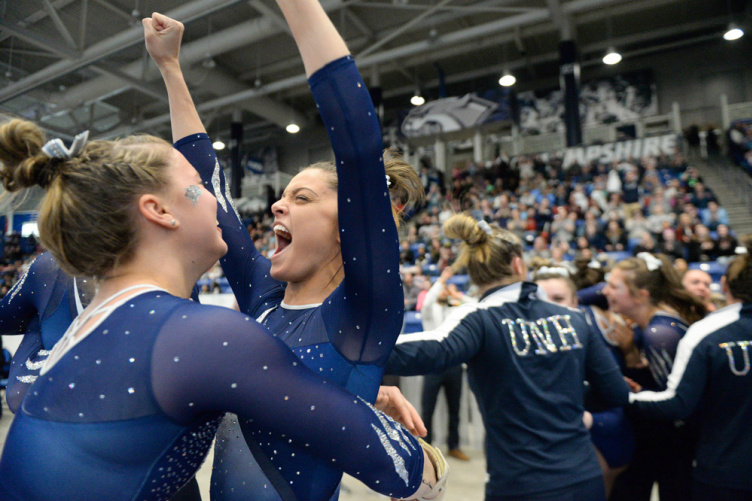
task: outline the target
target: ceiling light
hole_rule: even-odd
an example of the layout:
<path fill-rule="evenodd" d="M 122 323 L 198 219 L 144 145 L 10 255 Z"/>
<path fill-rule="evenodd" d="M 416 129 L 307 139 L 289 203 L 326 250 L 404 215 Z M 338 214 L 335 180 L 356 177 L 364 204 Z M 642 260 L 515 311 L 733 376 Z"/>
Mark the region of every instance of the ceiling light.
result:
<path fill-rule="evenodd" d="M 300 127 L 296 124 L 294 123 L 290 123 L 290 124 L 286 126 L 286 131 L 291 134 L 295 134 L 299 132 L 300 131 Z"/>
<path fill-rule="evenodd" d="M 416 90 L 414 95 L 411 97 L 410 102 L 415 106 L 420 106 L 424 104 L 425 100 L 421 95 L 419 90 Z"/>
<path fill-rule="evenodd" d="M 614 65 L 618 63 L 623 59 L 620 53 L 616 51 L 615 47 L 609 47 L 607 54 L 603 58 L 603 63 L 609 65 Z"/>
<path fill-rule="evenodd" d="M 225 143 L 220 140 L 216 140 L 212 145 L 215 150 L 219 151 L 224 149 L 226 145 L 225 144 Z"/>
<path fill-rule="evenodd" d="M 723 38 L 728 41 L 736 40 L 740 38 L 744 35 L 744 31 L 736 25 L 734 23 L 730 23 L 726 32 L 724 33 Z"/>
<path fill-rule="evenodd" d="M 499 85 L 506 87 L 510 87 L 516 83 L 516 79 L 509 71 L 505 71 L 504 73 L 499 80 Z"/>

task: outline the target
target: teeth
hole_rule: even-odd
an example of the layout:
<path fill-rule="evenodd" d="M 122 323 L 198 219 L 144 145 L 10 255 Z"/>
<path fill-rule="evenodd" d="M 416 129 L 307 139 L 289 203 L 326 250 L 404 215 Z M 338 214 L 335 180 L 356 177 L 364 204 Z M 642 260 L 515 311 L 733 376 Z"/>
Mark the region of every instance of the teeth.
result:
<path fill-rule="evenodd" d="M 281 225 L 274 225 L 273 230 L 276 234 L 280 234 L 284 237 L 289 239 L 291 238 L 291 234 L 290 233 L 286 228 Z"/>

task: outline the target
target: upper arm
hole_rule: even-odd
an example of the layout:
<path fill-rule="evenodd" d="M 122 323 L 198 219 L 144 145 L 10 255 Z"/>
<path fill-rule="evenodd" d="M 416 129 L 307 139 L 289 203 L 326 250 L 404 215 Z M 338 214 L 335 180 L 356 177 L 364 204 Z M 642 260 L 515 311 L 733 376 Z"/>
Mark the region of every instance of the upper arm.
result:
<path fill-rule="evenodd" d="M 383 160 L 381 131 L 370 96 L 352 59 L 347 57 L 328 64 L 311 77 L 310 84 L 332 144 L 338 176 L 338 219 L 345 278 L 343 282 L 321 307 L 331 340 L 344 356 L 352 361 L 375 362 L 385 359 L 401 329 L 404 305 L 399 270 L 399 255 L 397 230 L 391 213 L 391 200 L 386 180 Z"/>
<path fill-rule="evenodd" d="M 282 283 L 272 278 L 269 272 L 272 264 L 258 252 L 247 230 L 234 207 L 228 184 L 208 136 L 204 134 L 197 134 L 183 138 L 174 145 L 198 171 L 206 188 L 216 196 L 218 205 L 217 216 L 223 237 L 228 247 L 228 252 L 221 260 L 222 266 L 242 311 L 255 316 L 260 305 L 271 298 L 283 295 L 284 289 Z"/>
<path fill-rule="evenodd" d="M 608 405 L 621 406 L 627 403 L 629 388 L 625 382 L 617 364 L 601 336 L 590 325 L 586 324 L 588 332 L 585 373 L 586 379 L 596 391 L 603 401 Z"/>
<path fill-rule="evenodd" d="M 650 416 L 667 419 L 687 418 L 695 410 L 705 390 L 709 375 L 708 360 L 706 352 L 708 346 L 703 343 L 696 344 L 691 336 L 686 336 L 679 344 L 674 365 L 668 378 L 666 390 L 659 392 L 645 391 L 635 394 L 630 394 L 630 403 L 643 413 Z"/>
<path fill-rule="evenodd" d="M 468 361 L 482 350 L 485 337 L 485 326 L 480 314 L 476 313 L 473 305 L 463 305 L 453 309 L 451 313 L 443 323 L 435 330 L 401 336 L 397 344 L 389 357 L 386 367 L 386 373 L 402 375 L 417 375 L 441 372 L 452 367 Z"/>

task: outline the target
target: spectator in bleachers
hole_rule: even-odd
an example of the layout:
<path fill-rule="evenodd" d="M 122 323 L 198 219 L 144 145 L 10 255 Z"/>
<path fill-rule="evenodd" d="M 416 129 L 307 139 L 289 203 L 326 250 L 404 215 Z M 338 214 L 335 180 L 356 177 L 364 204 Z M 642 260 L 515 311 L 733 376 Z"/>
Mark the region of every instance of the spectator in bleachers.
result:
<path fill-rule="evenodd" d="M 640 209 L 640 201 L 641 191 L 640 184 L 637 173 L 631 169 L 625 172 L 621 190 L 622 194 L 623 206 L 624 214 L 626 219 L 631 219 L 633 212 Z"/>
<path fill-rule="evenodd" d="M 737 239 L 731 234 L 728 226 L 724 224 L 719 224 L 717 228 L 717 235 L 715 252 L 718 257 L 726 259 L 735 255 L 738 244 Z"/>
<path fill-rule="evenodd" d="M 675 214 L 669 210 L 667 212 L 664 208 L 664 204 L 656 200 L 656 204 L 651 206 L 650 214 L 647 218 L 650 232 L 657 235 L 661 234 L 664 229 L 672 227 L 676 218 Z"/>
<path fill-rule="evenodd" d="M 709 201 L 706 209 L 701 213 L 702 217 L 702 221 L 705 226 L 707 226 L 710 231 L 716 231 L 718 226 L 722 224 L 727 225 L 729 224 L 728 214 L 725 208 L 719 206 L 718 202 L 714 200 Z"/>
<path fill-rule="evenodd" d="M 410 311 L 414 311 L 416 307 L 418 296 L 422 289 L 415 283 L 413 271 L 405 271 L 402 276 L 404 296 L 405 310 Z"/>
<path fill-rule="evenodd" d="M 625 251 L 628 244 L 627 235 L 623 229 L 622 229 L 617 220 L 609 220 L 605 234 L 605 243 L 604 250 L 610 252 Z"/>
<path fill-rule="evenodd" d="M 710 190 L 706 189 L 703 183 L 698 182 L 693 186 L 694 192 L 690 196 L 690 200 L 692 204 L 696 207 L 700 209 L 707 209 L 709 201 L 716 201 L 715 197 Z"/>
<path fill-rule="evenodd" d="M 695 232 L 687 245 L 687 258 L 689 262 L 707 262 L 715 260 L 717 256 L 716 251 L 716 243 L 711 237 L 709 231 L 706 226 L 699 224 L 695 226 Z"/>
<path fill-rule="evenodd" d="M 644 216 L 642 210 L 638 209 L 633 212 L 632 218 L 626 220 L 625 227 L 628 233 L 627 237 L 630 240 L 634 239 L 636 240 L 641 238 L 643 234 L 650 231 L 650 223 Z"/>
<path fill-rule="evenodd" d="M 682 285 L 687 291 L 700 299 L 705 305 L 708 311 L 715 311 L 716 308 L 714 304 L 710 302 L 712 278 L 707 272 L 699 269 L 692 269 L 686 271 L 682 277 Z"/>
<path fill-rule="evenodd" d="M 644 231 L 638 243 L 633 250 L 633 254 L 636 255 L 641 252 L 656 253 L 656 247 L 655 240 L 650 232 Z"/>
<path fill-rule="evenodd" d="M 670 228 L 665 228 L 661 234 L 661 240 L 657 250 L 659 253 L 664 254 L 673 258 L 684 258 L 684 246 L 681 241 L 677 240 L 676 231 Z"/>
<path fill-rule="evenodd" d="M 406 265 L 407 264 L 413 264 L 415 260 L 415 256 L 410 244 L 409 240 L 403 240 L 400 245 L 400 264 Z"/>

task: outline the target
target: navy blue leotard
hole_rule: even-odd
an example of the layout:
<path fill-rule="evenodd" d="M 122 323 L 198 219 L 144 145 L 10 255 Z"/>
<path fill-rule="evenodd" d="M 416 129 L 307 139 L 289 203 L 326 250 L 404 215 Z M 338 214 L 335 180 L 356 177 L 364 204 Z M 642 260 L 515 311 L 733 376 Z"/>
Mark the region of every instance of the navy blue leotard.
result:
<path fill-rule="evenodd" d="M 6 335 L 23 333 L 24 337 L 13 357 L 6 395 L 11 411 L 16 412 L 27 390 L 36 378 L 49 352 L 81 310 L 87 306 L 93 294 L 93 283 L 91 279 L 83 278 L 74 279 L 60 269 L 50 253 L 44 253 L 34 260 L 27 271 L 9 292 L 0 302 L 0 332 Z"/>
<path fill-rule="evenodd" d="M 221 263 L 235 294 L 241 311 L 260 321 L 289 346 L 301 362 L 333 383 L 371 402 L 375 400 L 386 360 L 400 332 L 403 319 L 403 295 L 399 273 L 398 237 L 392 214 L 382 155 L 383 147 L 380 128 L 370 96 L 351 57 L 347 56 L 329 63 L 310 77 L 309 82 L 332 144 L 338 176 L 338 217 L 345 274 L 343 282 L 320 304 L 293 307 L 283 304 L 285 284 L 270 277 L 270 261 L 257 252 L 246 229 L 239 220 L 209 138 L 204 134 L 191 135 L 177 142 L 176 146 L 196 168 L 207 186 L 218 198 L 218 219 L 229 250 Z M 251 422 L 241 422 L 242 433 L 257 459 L 252 458 L 235 425 L 228 421 L 219 433 L 212 484 L 212 499 L 272 499 L 325 500 L 336 495 L 341 473 L 338 469 L 290 445 L 285 437 L 272 434 Z M 270 482 L 277 486 L 276 492 L 269 489 Z"/>
<path fill-rule="evenodd" d="M 56 363 L 51 362 L 29 391 L 11 427 L 0 462 L 0 499 L 7 501 L 34 501 L 94 499 L 123 500 L 168 500 L 196 471 L 206 454 L 224 411 L 234 412 L 323 462 L 347 471 L 382 493 L 406 498 L 420 487 L 424 459 L 418 442 L 367 403 L 310 372 L 288 348 L 249 317 L 225 308 L 205 306 L 153 289 L 137 290 L 104 302 L 113 308 L 73 342 L 66 335 L 59 344 L 71 347 Z"/>

